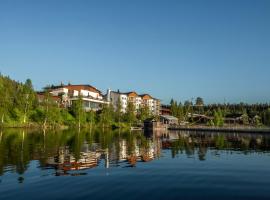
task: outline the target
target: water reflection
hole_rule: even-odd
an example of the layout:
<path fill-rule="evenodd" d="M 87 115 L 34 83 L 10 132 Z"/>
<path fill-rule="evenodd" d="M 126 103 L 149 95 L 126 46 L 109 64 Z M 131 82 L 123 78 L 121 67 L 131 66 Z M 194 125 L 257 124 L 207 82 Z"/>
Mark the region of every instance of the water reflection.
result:
<path fill-rule="evenodd" d="M 184 153 L 189 157 L 194 157 L 197 153 L 198 159 L 202 161 L 206 160 L 206 156 L 207 152 L 214 149 L 217 156 L 219 151 L 232 153 L 236 152 L 246 154 L 257 152 L 269 152 L 270 148 L 270 137 L 267 135 L 252 134 L 236 133 L 224 133 L 210 132 L 206 133 L 198 132 L 178 131 L 180 132 L 172 132 L 167 135 L 163 136 L 167 140 L 163 141 L 163 148 L 171 149 L 172 156 L 173 158 L 180 154 Z"/>
<path fill-rule="evenodd" d="M 87 175 L 87 169 L 100 167 L 111 168 L 116 168 L 136 167 L 139 163 L 150 162 L 161 157 L 164 152 L 171 151 L 171 157 L 175 158 L 182 155 L 192 158 L 197 158 L 202 161 L 207 160 L 207 153 L 213 150 L 215 156 L 219 156 L 219 151 L 232 153 L 236 152 L 246 154 L 257 152 L 269 152 L 270 148 L 270 137 L 267 135 L 262 135 L 227 133 L 223 134 L 214 132 L 210 133 L 200 133 L 183 131 L 177 132 L 155 133 L 146 135 L 140 132 L 135 132 L 103 131 L 99 130 L 89 131 L 81 131 L 79 132 L 70 130 L 59 132 L 33 132 L 22 130 L 6 130 L 0 132 L 0 175 L 10 172 L 15 172 L 19 175 L 18 182 L 23 183 L 24 179 L 22 175 L 29 169 L 31 161 L 37 160 L 42 170 L 53 170 L 55 175 L 60 176 L 68 175 L 75 176 Z"/>

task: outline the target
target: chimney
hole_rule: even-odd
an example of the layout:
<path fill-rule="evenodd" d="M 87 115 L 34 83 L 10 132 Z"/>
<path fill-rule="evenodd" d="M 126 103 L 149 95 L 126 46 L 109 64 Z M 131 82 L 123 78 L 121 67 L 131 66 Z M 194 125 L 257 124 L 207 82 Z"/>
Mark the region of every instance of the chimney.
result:
<path fill-rule="evenodd" d="M 110 87 L 107 91 L 107 102 L 110 102 L 111 100 L 111 92 Z"/>

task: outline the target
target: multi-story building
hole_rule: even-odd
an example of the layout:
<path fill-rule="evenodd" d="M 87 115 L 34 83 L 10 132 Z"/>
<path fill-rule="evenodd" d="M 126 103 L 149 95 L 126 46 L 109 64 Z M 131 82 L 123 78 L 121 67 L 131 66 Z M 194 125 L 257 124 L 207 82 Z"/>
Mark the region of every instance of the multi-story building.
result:
<path fill-rule="evenodd" d="M 143 106 L 147 106 L 152 114 L 155 115 L 159 115 L 160 113 L 160 101 L 158 99 L 154 98 L 148 94 L 142 94 L 144 95 L 140 95 L 140 96 L 142 100 L 142 104 Z"/>
<path fill-rule="evenodd" d="M 134 106 L 137 112 L 142 106 L 146 106 L 148 107 L 151 114 L 155 115 L 159 115 L 160 113 L 160 102 L 159 100 L 154 98 L 147 94 L 139 95 L 135 92 L 134 91 L 132 92 L 123 93 L 119 91 L 116 91 L 118 92 L 108 90 L 107 95 L 107 101 L 109 101 L 113 106 L 116 109 L 119 102 L 120 100 L 121 110 L 124 114 L 125 113 L 127 109 L 127 106 L 129 102 L 133 103 Z"/>
<path fill-rule="evenodd" d="M 69 84 L 67 85 L 53 86 L 46 88 L 54 99 L 57 100 L 58 104 L 64 107 L 71 107 L 74 102 L 79 100 L 81 97 L 83 101 L 83 106 L 86 111 L 94 110 L 95 111 L 100 110 L 104 104 L 112 104 L 116 110 L 119 100 L 121 107 L 121 112 L 124 113 L 127 111 L 128 103 L 132 103 L 134 105 L 136 113 L 142 107 L 148 107 L 151 114 L 154 115 L 160 115 L 160 101 L 148 94 L 144 94 L 140 95 L 134 91 L 124 93 L 119 91 L 115 92 L 108 89 L 106 96 L 103 96 L 101 91 L 94 87 L 90 85 L 73 85 Z M 44 100 L 41 93 L 40 95 L 40 101 Z"/>
<path fill-rule="evenodd" d="M 101 92 L 101 91 L 90 85 L 72 85 L 70 84 L 68 85 L 53 86 L 48 88 L 47 88 L 52 96 L 55 97 L 61 97 L 62 101 L 62 104 L 66 107 L 70 107 L 74 101 L 76 101 L 80 98 L 82 98 L 83 102 L 83 106 L 86 111 L 93 110 L 98 110 L 102 108 L 102 104 L 108 104 L 108 102 L 104 98 Z"/>

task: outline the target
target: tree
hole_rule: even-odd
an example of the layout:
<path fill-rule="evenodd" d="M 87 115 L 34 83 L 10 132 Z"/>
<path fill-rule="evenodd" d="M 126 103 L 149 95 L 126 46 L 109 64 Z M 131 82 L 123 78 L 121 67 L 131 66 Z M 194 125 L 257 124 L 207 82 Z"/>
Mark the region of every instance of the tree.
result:
<path fill-rule="evenodd" d="M 257 127 L 261 126 L 262 125 L 261 121 L 262 121 L 260 116 L 256 115 L 257 116 L 254 116 L 253 120 L 253 124 Z"/>
<path fill-rule="evenodd" d="M 6 86 L 5 88 L 6 83 L 5 85 L 5 80 L 1 75 L 0 77 L 0 98 L 1 96 L 0 101 L 0 111 L 1 123 L 4 123 L 5 114 L 6 116 L 8 112 L 9 103 L 8 98 L 8 92 Z"/>
<path fill-rule="evenodd" d="M 193 105 L 192 101 L 186 100 L 184 103 L 185 108 L 186 107 L 189 107 L 193 106 Z"/>
<path fill-rule="evenodd" d="M 197 97 L 195 105 L 196 105 L 196 110 L 199 114 L 203 114 L 204 112 L 204 102 L 203 98 L 199 97 Z"/>
<path fill-rule="evenodd" d="M 241 116 L 243 124 L 245 125 L 249 125 L 249 117 L 246 110 L 244 108 L 243 112 L 242 116 Z"/>
<path fill-rule="evenodd" d="M 179 121 L 184 121 L 185 119 L 184 109 L 182 104 L 180 101 L 177 108 L 177 113 L 176 117 L 177 117 Z"/>
<path fill-rule="evenodd" d="M 199 106 L 204 106 L 204 102 L 203 98 L 199 97 L 197 97 L 196 100 L 196 104 L 194 105 Z"/>
<path fill-rule="evenodd" d="M 122 117 L 122 106 L 120 96 L 119 97 L 117 102 L 116 102 L 115 117 L 115 121 L 116 121 L 120 124 Z"/>
<path fill-rule="evenodd" d="M 16 120 L 21 121 L 25 107 L 25 97 L 24 88 L 26 88 L 25 84 L 19 83 L 10 79 L 11 78 L 7 77 L 1 75 L 0 78 L 0 97 L 1 95 L 0 102 L 0 110 L 1 122 L 4 123 L 4 121 L 11 118 Z M 33 89 L 31 87 L 29 92 L 34 93 Z"/>
<path fill-rule="evenodd" d="M 224 125 L 224 119 L 223 114 L 220 108 L 218 108 L 217 112 L 215 109 L 214 114 L 213 124 L 214 126 L 218 126 L 220 127 Z"/>
<path fill-rule="evenodd" d="M 112 124 L 114 116 L 114 109 L 112 105 L 111 104 L 107 105 L 108 104 L 103 104 L 101 112 L 99 117 L 99 121 L 102 125 L 103 129 L 104 128 L 106 124 L 106 126 L 110 126 Z"/>
<path fill-rule="evenodd" d="M 184 103 L 184 109 L 183 107 L 185 118 L 187 119 L 191 116 L 189 115 L 193 116 L 193 105 L 192 101 L 190 101 L 186 100 Z M 190 118 L 193 120 L 193 117 Z"/>
<path fill-rule="evenodd" d="M 31 118 L 38 122 L 42 120 L 43 122 L 43 126 L 44 130 L 49 125 L 55 127 L 56 124 L 62 124 L 63 120 L 63 112 L 61 112 L 61 108 L 59 108 L 59 106 L 53 99 L 51 95 L 48 90 L 46 90 L 42 101 L 40 104 L 40 108 L 34 110 L 36 111 L 34 113 Z"/>
<path fill-rule="evenodd" d="M 84 122 L 85 124 L 86 118 L 85 111 L 83 107 L 83 101 L 82 96 L 78 96 L 80 97 L 75 101 L 72 102 L 71 110 L 73 115 L 75 119 L 78 124 L 79 129 Z"/>
<path fill-rule="evenodd" d="M 177 112 L 178 108 L 177 101 L 176 102 L 173 98 L 170 103 L 171 112 L 172 116 L 178 117 L 177 116 L 177 114 L 178 110 Z"/>
<path fill-rule="evenodd" d="M 28 116 L 29 110 L 31 110 L 36 97 L 33 87 L 32 82 L 30 79 L 27 79 L 23 87 L 23 94 L 22 101 L 24 105 L 23 114 L 23 123 L 26 123 L 26 120 Z"/>
<path fill-rule="evenodd" d="M 95 123 L 96 117 L 96 112 L 92 110 L 90 110 L 90 111 L 86 113 L 86 119 L 88 123 L 89 123 L 91 128 L 92 128 L 93 124 Z"/>
<path fill-rule="evenodd" d="M 150 110 L 148 105 L 146 104 L 144 105 L 142 105 L 140 106 L 138 116 L 139 120 L 143 121 L 148 118 L 150 117 Z"/>
<path fill-rule="evenodd" d="M 245 112 L 242 116 L 242 121 L 244 125 L 249 125 L 249 117 Z"/>
<path fill-rule="evenodd" d="M 127 109 L 125 115 L 125 120 L 126 122 L 131 124 L 135 122 L 136 122 L 136 113 L 134 104 L 132 102 L 128 102 Z"/>

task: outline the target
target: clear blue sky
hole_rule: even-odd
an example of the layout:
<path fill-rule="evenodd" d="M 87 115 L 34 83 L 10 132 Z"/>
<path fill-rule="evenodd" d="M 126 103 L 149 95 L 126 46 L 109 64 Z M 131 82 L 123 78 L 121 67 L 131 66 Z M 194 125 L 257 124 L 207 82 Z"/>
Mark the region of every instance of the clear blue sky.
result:
<path fill-rule="evenodd" d="M 36 89 L 40 89 L 47 84 L 58 84 L 64 82 L 92 84 L 104 91 L 109 87 L 115 90 L 119 89 L 123 91 L 135 90 L 141 93 L 150 93 L 154 96 L 161 99 L 166 103 L 173 97 L 182 101 L 200 96 L 204 98 L 206 102 L 238 102 L 242 101 L 251 103 L 258 102 L 270 102 L 270 0 L 264 0 L 174 0 L 106 0 L 72 0 L 32 0 L 0 0 L 0 72 L 20 81 L 31 78 Z"/>

